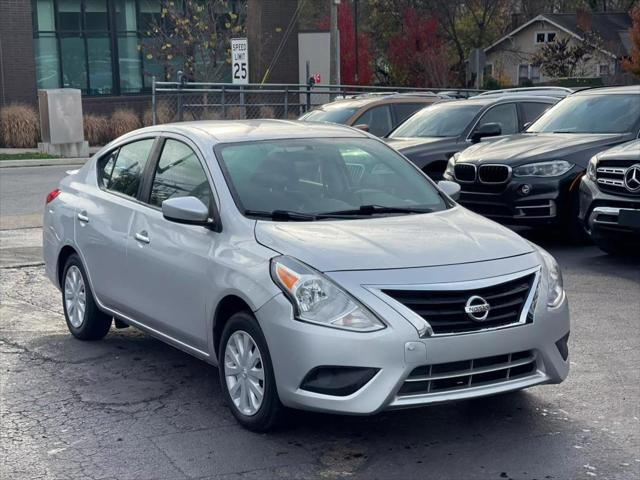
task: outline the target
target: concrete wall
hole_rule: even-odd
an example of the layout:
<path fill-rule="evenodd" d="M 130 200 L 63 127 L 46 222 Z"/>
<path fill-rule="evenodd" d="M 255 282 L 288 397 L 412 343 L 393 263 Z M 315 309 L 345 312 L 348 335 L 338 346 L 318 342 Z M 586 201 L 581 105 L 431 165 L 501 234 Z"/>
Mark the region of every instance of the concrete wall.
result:
<path fill-rule="evenodd" d="M 493 77 L 497 79 L 503 78 L 508 85 L 517 85 L 519 64 L 530 64 L 533 56 L 543 45 L 535 43 L 535 36 L 537 32 L 555 32 L 557 40 L 569 37 L 573 46 L 579 41 L 564 31 L 545 21 L 534 23 L 503 42 L 487 53 L 486 64 L 493 64 Z M 611 74 L 615 73 L 616 59 L 607 55 L 599 52 L 594 55 L 592 59 L 577 69 L 575 76 L 582 77 L 599 77 L 598 64 L 608 64 Z M 547 81 L 551 79 L 541 74 L 538 82 Z"/>
<path fill-rule="evenodd" d="M 30 0 L 0 0 L 0 107 L 14 102 L 27 103 L 35 105 L 37 100 L 35 66 L 33 47 L 32 13 Z"/>

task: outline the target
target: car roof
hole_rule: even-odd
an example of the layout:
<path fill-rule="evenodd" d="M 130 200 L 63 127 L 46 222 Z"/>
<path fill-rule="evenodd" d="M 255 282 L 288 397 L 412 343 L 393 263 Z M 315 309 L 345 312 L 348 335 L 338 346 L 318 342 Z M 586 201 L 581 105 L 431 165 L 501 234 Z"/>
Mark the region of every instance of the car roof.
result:
<path fill-rule="evenodd" d="M 491 95 L 481 96 L 475 96 L 468 99 L 457 99 L 448 101 L 442 103 L 448 105 L 479 105 L 483 106 L 496 103 L 503 103 L 517 101 L 529 101 L 533 102 L 554 103 L 558 102 L 560 98 L 556 96 L 509 94 L 510 95 L 495 96 Z"/>
<path fill-rule="evenodd" d="M 640 94 L 640 85 L 630 85 L 628 86 L 602 87 L 591 88 L 579 91 L 573 94 L 573 96 L 580 95 L 595 95 L 618 94 Z"/>
<path fill-rule="evenodd" d="M 194 136 L 212 141 L 216 143 L 229 143 L 278 139 L 311 138 L 369 138 L 367 134 L 357 129 L 338 124 L 317 122 L 305 122 L 270 119 L 262 119 L 260 120 L 209 120 L 163 124 L 135 131 L 136 133 L 149 132 L 172 132 L 190 136 Z"/>
<path fill-rule="evenodd" d="M 409 103 L 412 101 L 419 103 L 432 103 L 446 99 L 446 96 L 440 96 L 436 94 L 424 92 L 419 92 L 401 93 L 393 92 L 395 93 L 383 94 L 364 95 L 348 98 L 338 99 L 315 107 L 316 110 L 330 110 L 346 108 L 359 108 L 374 103 Z"/>
<path fill-rule="evenodd" d="M 523 87 L 519 88 L 504 89 L 494 90 L 489 90 L 478 95 L 482 97 L 491 96 L 519 95 L 559 97 L 559 98 L 563 98 L 574 93 L 574 90 L 564 87 Z"/>

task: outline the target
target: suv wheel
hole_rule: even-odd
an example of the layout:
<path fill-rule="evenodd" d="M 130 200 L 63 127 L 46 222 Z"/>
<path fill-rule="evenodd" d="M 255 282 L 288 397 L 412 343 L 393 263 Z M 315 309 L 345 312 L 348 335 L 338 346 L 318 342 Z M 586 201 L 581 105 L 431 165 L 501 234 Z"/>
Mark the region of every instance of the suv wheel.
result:
<path fill-rule="evenodd" d="M 111 327 L 112 317 L 100 311 L 96 304 L 82 264 L 78 255 L 73 253 L 68 259 L 64 268 L 62 280 L 62 296 L 64 313 L 68 329 L 74 337 L 83 340 L 97 340 L 103 338 Z"/>
<path fill-rule="evenodd" d="M 223 331 L 219 352 L 219 373 L 221 386 L 226 400 L 233 415 L 241 425 L 250 430 L 258 432 L 268 431 L 278 424 L 283 410 L 277 393 L 271 360 L 264 336 L 255 318 L 247 312 L 238 312 L 230 318 Z"/>

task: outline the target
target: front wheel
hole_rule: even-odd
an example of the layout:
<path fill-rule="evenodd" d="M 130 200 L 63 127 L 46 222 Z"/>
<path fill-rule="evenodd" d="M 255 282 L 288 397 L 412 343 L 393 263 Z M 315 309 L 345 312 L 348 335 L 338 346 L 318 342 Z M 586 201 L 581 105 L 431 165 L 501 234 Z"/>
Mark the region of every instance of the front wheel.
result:
<path fill-rule="evenodd" d="M 233 415 L 241 425 L 252 431 L 263 432 L 270 430 L 279 423 L 283 409 L 278 396 L 269 351 L 263 334 L 255 318 L 248 312 L 240 312 L 233 315 L 226 324 L 221 339 L 219 358 L 219 373 L 221 386 L 226 400 Z"/>
<path fill-rule="evenodd" d="M 64 313 L 68 329 L 74 337 L 83 340 L 97 340 L 103 338 L 109 330 L 112 322 L 112 317 L 99 310 L 96 303 L 83 266 L 78 255 L 74 254 L 68 258 L 63 272 L 62 283 L 62 296 Z"/>

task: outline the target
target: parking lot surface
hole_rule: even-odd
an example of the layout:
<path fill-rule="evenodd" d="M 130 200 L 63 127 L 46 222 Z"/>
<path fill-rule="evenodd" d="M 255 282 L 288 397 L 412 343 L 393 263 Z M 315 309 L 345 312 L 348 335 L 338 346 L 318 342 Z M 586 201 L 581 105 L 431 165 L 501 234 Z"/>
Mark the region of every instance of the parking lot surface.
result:
<path fill-rule="evenodd" d="M 518 393 L 414 410 L 387 412 L 371 417 L 352 417 L 292 412 L 285 427 L 271 434 L 254 434 L 240 428 L 224 405 L 216 369 L 133 329 L 113 330 L 100 342 L 82 342 L 72 338 L 65 328 L 59 293 L 44 277 L 42 266 L 27 257 L 25 265 L 1 269 L 0 339 L 1 390 L 0 477 L 10 479 L 192 479 L 208 478 L 243 479 L 369 478 L 500 479 L 634 479 L 640 477 L 640 352 L 640 263 L 606 257 L 594 247 L 568 247 L 551 238 L 534 238 L 556 256 L 563 268 L 572 312 L 571 374 L 564 384 L 538 387 Z M 21 231 L 3 231 L 4 238 L 19 235 Z M 14 246 L 9 245 L 3 252 L 11 259 Z"/>

